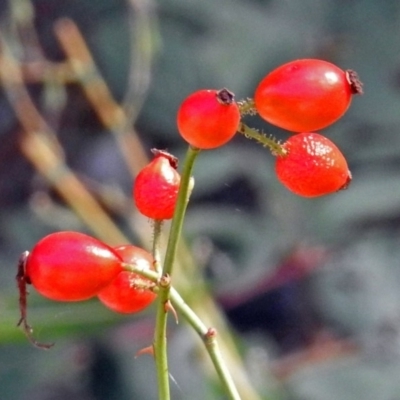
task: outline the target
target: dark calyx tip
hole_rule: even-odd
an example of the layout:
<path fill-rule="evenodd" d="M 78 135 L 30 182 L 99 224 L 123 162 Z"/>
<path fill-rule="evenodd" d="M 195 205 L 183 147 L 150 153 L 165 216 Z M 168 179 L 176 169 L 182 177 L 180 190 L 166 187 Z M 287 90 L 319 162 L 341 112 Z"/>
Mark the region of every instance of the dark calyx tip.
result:
<path fill-rule="evenodd" d="M 220 104 L 227 105 L 233 104 L 235 100 L 235 96 L 234 93 L 225 88 L 218 90 L 216 96 Z"/>
<path fill-rule="evenodd" d="M 353 94 L 363 94 L 363 84 L 360 80 L 356 71 L 352 70 L 347 70 L 346 72 L 346 76 L 351 88 L 351 90 Z"/>

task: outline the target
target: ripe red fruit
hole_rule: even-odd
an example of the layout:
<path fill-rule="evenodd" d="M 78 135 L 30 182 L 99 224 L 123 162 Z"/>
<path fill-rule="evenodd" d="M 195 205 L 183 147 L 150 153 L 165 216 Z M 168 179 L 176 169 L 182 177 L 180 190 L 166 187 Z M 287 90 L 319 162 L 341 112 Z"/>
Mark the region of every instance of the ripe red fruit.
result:
<path fill-rule="evenodd" d="M 193 93 L 186 98 L 180 106 L 177 116 L 177 122 L 179 133 L 191 146 L 201 149 L 212 149 L 223 145 L 233 138 L 238 128 L 240 120 L 240 113 L 238 105 L 234 100 L 234 95 L 225 88 L 220 90 L 200 90 Z"/>
<path fill-rule="evenodd" d="M 35 245 L 25 261 L 25 281 L 32 284 L 39 293 L 53 300 L 64 301 L 76 301 L 89 299 L 94 296 L 114 278 L 122 269 L 121 264 L 122 260 L 113 249 L 100 241 L 83 233 L 68 231 L 63 231 L 48 235 L 42 239 Z"/>
<path fill-rule="evenodd" d="M 362 85 L 359 81 L 357 75 L 354 71 L 345 71 L 326 61 L 314 59 L 301 59 L 284 64 L 271 72 L 260 82 L 255 92 L 254 100 L 257 111 L 262 118 L 274 125 L 293 132 L 311 132 L 326 127 L 340 118 L 350 106 L 352 94 L 362 93 Z"/>
<path fill-rule="evenodd" d="M 287 151 L 287 155 L 283 156 L 277 156 L 276 161 L 276 173 L 280 182 L 295 194 L 306 197 L 314 197 L 323 195 L 338 191 L 347 187 L 351 181 L 351 175 L 346 160 L 341 152 L 335 144 L 325 137 L 317 133 L 301 133 L 292 136 L 283 144 L 283 148 Z"/>
<path fill-rule="evenodd" d="M 168 153 L 163 151 L 153 150 L 155 157 L 151 162 L 140 171 L 135 180 L 133 191 L 133 198 L 138 209 L 141 213 L 149 218 L 157 220 L 171 219 L 173 216 L 179 188 L 180 182 L 180 174 L 176 171 L 177 165 L 177 159 Z"/>
<path fill-rule="evenodd" d="M 117 276 L 109 285 L 99 292 L 98 297 L 101 302 L 107 307 L 116 312 L 123 313 L 132 313 L 141 311 L 152 303 L 156 299 L 156 294 L 150 290 L 154 285 L 151 281 L 135 273 L 127 271 L 122 271 Z M 144 270 L 154 270 L 154 260 L 151 254 L 141 248 L 131 245 L 125 245 L 113 248 L 126 263 L 137 266 Z"/>

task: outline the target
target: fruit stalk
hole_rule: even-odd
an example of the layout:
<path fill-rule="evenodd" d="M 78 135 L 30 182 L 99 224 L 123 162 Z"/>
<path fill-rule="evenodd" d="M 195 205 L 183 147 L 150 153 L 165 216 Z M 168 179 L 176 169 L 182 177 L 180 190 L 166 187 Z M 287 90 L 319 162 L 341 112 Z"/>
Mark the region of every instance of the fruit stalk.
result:
<path fill-rule="evenodd" d="M 244 135 L 248 139 L 254 140 L 263 146 L 269 148 L 271 152 L 275 155 L 284 156 L 286 155 L 286 150 L 282 146 L 276 139 L 271 136 L 269 137 L 261 133 L 255 129 L 250 127 L 241 121 L 238 128 L 238 132 Z"/>

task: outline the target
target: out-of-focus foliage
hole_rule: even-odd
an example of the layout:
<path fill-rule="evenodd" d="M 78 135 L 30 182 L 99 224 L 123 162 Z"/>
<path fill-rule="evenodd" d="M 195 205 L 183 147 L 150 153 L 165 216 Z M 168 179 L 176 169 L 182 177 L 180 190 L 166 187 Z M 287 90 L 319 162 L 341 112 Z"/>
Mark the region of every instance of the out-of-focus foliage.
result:
<path fill-rule="evenodd" d="M 202 153 L 194 171 L 196 183 L 185 229 L 187 239 L 213 293 L 231 320 L 256 387 L 269 398 L 301 400 L 396 399 L 400 390 L 397 376 L 400 368 L 400 267 L 399 255 L 400 177 L 400 62 L 399 57 L 400 3 L 395 1 L 240 0 L 166 0 L 154 5 L 158 16 L 157 53 L 152 69 L 151 85 L 136 125 L 145 147 L 162 147 L 181 157 L 186 149 L 176 131 L 175 114 L 180 101 L 194 89 L 227 86 L 240 98 L 251 97 L 258 80 L 279 64 L 296 58 L 324 58 L 345 68 L 356 69 L 365 85 L 365 95 L 356 99 L 343 119 L 324 131 L 344 152 L 353 173 L 353 183 L 347 191 L 314 200 L 298 198 L 279 185 L 273 173 L 273 157 L 264 149 L 239 137 L 222 149 Z M 19 122 L 4 95 L 0 99 L 0 226 L 0 396 L 1 400 L 50 399 L 103 400 L 156 399 L 153 362 L 148 356 L 133 360 L 135 352 L 149 344 L 152 333 L 151 311 L 139 318 L 116 317 L 95 302 L 67 305 L 50 303 L 32 292 L 30 296 L 32 321 L 40 338 L 54 338 L 58 344 L 50 352 L 41 352 L 26 344 L 22 333 L 14 327 L 18 319 L 15 267 L 19 254 L 45 234 L 58 229 L 86 229 L 25 160 L 18 149 Z M 43 51 L 52 60 L 61 61 L 64 56 L 53 32 L 53 24 L 59 17 L 70 16 L 81 29 L 99 67 L 117 100 L 124 99 L 131 62 L 132 35 L 128 11 L 133 4 L 144 6 L 147 2 L 72 0 L 10 0 L 1 4 L 1 33 L 12 39 L 14 18 L 33 15 Z M 77 85 L 61 89 L 32 84 L 29 89 L 65 147 L 67 162 L 93 184 L 111 185 L 115 192 L 130 196 L 132 181 L 113 138 L 99 121 Z M 201 375 L 195 339 L 183 328 L 171 328 L 171 370 L 174 380 L 174 398 L 208 399 L 219 398 Z M 289 135 L 252 117 L 247 121 L 284 140 Z M 136 238 L 123 219 L 116 219 L 133 241 Z M 13 50 L 17 56 L 23 53 L 15 41 Z M 29 44 L 29 38 L 22 38 L 22 44 Z"/>

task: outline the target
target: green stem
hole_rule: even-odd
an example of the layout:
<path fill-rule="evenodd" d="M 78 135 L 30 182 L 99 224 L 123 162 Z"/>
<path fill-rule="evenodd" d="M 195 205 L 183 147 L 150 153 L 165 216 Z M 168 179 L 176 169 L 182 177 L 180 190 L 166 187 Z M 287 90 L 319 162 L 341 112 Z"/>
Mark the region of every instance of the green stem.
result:
<path fill-rule="evenodd" d="M 239 125 L 238 131 L 246 137 L 246 138 L 255 140 L 256 141 L 265 147 L 268 147 L 274 155 L 284 156 L 288 153 L 283 146 L 276 139 L 269 135 L 269 137 L 253 128 L 251 128 L 242 122 Z"/>
<path fill-rule="evenodd" d="M 200 151 L 200 150 L 189 146 L 184 163 L 181 179 L 177 202 L 170 230 L 163 270 L 163 275 L 171 275 L 177 251 L 179 240 L 181 233 L 186 210 L 192 188 L 191 180 L 192 172 L 195 160 Z"/>
<path fill-rule="evenodd" d="M 170 394 L 169 377 L 167 353 L 167 341 L 166 337 L 167 317 L 167 303 L 169 295 L 169 285 L 170 281 L 161 278 L 165 284 L 159 286 L 156 324 L 153 347 L 154 349 L 154 354 L 156 365 L 157 377 L 159 400 L 170 400 Z"/>
<path fill-rule="evenodd" d="M 160 275 L 161 273 L 161 264 L 160 247 L 161 231 L 163 223 L 163 220 L 154 220 L 153 225 L 153 239 L 152 254 L 154 259 L 155 269 Z"/>
<path fill-rule="evenodd" d="M 171 302 L 175 308 L 179 312 L 198 334 L 205 344 L 206 349 L 223 386 L 227 395 L 230 400 L 240 400 L 240 396 L 220 351 L 216 338 L 216 333 L 215 329 L 207 327 L 197 315 L 183 299 L 175 288 L 171 287 L 169 289 L 169 294 Z M 133 265 L 128 264 L 124 264 L 123 268 L 129 271 L 137 273 L 149 279 L 154 282 L 158 282 L 158 276 L 156 272 L 149 270 L 144 270 Z M 162 400 L 169 397 L 163 397 Z"/>
<path fill-rule="evenodd" d="M 230 400 L 240 400 L 240 396 L 220 351 L 216 338 L 216 330 L 213 328 L 207 328 L 194 311 L 186 303 L 175 289 L 171 288 L 170 293 L 171 301 L 176 309 L 180 311 L 180 312 L 199 335 L 204 342 L 207 350 L 227 395 Z"/>
<path fill-rule="evenodd" d="M 191 190 L 191 175 L 196 157 L 201 150 L 189 147 L 186 156 L 182 173 L 179 191 L 173 219 L 171 225 L 165 259 L 159 286 L 156 322 L 154 341 L 154 352 L 156 363 L 157 376 L 159 395 L 159 400 L 170 400 L 169 377 L 167 354 L 167 339 L 166 341 L 167 316 L 170 293 L 170 280 L 176 255 L 186 210 Z"/>

